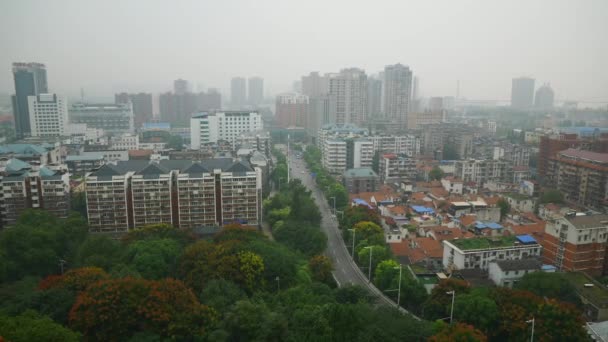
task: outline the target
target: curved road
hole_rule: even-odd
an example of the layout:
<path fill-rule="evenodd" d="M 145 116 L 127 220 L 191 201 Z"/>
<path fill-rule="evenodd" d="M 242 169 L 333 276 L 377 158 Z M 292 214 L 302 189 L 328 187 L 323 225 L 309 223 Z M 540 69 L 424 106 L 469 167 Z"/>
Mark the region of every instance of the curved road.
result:
<path fill-rule="evenodd" d="M 334 267 L 333 275 L 339 286 L 348 284 L 361 286 L 369 289 L 370 292 L 377 297 L 379 302 L 386 305 L 396 306 L 396 303 L 386 296 L 369 281 L 352 259 L 342 239 L 337 220 L 332 214 L 332 210 L 327 201 L 307 170 L 303 159 L 298 159 L 290 152 L 289 163 L 291 170 L 290 177 L 300 179 L 305 186 L 311 191 L 313 197 L 321 212 L 322 218 L 321 227 L 328 237 L 328 244 L 326 254 L 332 260 Z M 419 320 L 419 318 L 400 307 L 400 311 L 407 313 Z"/>

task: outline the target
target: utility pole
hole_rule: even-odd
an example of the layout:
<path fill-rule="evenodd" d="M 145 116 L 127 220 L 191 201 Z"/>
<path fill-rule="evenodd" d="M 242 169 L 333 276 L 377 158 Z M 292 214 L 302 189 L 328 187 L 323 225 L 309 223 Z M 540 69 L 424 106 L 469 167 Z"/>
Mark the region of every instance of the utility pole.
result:
<path fill-rule="evenodd" d="M 290 143 L 289 145 L 290 140 L 290 136 L 288 133 L 287 142 L 287 151 L 286 155 L 287 169 L 287 181 L 288 185 L 290 181 L 290 168 L 289 161 Z"/>
<path fill-rule="evenodd" d="M 402 266 L 400 263 L 399 268 L 399 277 L 398 290 L 397 307 L 398 309 L 400 306 L 400 294 L 401 290 L 402 274 Z"/>
<path fill-rule="evenodd" d="M 453 318 L 454 303 L 455 297 L 455 290 L 450 291 L 446 292 L 446 294 L 451 294 L 452 296 L 451 306 L 450 315 L 450 325 L 452 324 Z"/>
<path fill-rule="evenodd" d="M 533 316 L 532 319 L 525 322 L 527 323 L 531 323 L 531 336 L 530 341 L 533 342 L 534 340 L 534 335 L 535 323 L 535 319 Z"/>
<path fill-rule="evenodd" d="M 60 259 L 59 262 L 60 269 L 62 276 L 64 273 L 64 267 L 67 262 L 68 261 L 66 261 L 62 259 Z"/>

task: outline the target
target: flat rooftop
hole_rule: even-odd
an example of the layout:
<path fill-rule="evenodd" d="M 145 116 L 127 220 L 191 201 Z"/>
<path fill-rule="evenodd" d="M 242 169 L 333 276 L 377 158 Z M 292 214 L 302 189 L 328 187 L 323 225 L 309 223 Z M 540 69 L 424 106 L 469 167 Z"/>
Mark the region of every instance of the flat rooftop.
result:
<path fill-rule="evenodd" d="M 463 251 L 471 250 L 484 249 L 502 248 L 516 246 L 537 245 L 537 242 L 533 239 L 531 240 L 527 239 L 527 235 L 523 235 L 521 236 L 504 236 L 493 238 L 486 238 L 486 237 L 466 239 L 456 239 L 448 241 Z M 521 244 L 516 245 L 515 242 L 519 242 Z"/>
<path fill-rule="evenodd" d="M 599 283 L 594 281 L 594 280 L 581 272 L 568 272 L 563 274 L 564 278 L 572 284 L 580 295 L 590 301 L 594 304 L 598 306 L 604 307 L 608 307 L 608 289 Z M 593 284 L 593 286 L 585 286 L 585 284 Z"/>

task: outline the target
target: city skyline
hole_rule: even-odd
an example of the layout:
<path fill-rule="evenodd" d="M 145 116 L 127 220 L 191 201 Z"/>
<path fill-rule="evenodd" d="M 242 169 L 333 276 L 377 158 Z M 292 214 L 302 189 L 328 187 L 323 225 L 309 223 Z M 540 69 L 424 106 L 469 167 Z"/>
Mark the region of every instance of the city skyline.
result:
<path fill-rule="evenodd" d="M 608 51 L 601 43 L 601 33 L 608 31 L 608 24 L 601 17 L 608 5 L 601 1 L 578 3 L 539 1 L 522 13 L 519 4 L 491 2 L 476 4 L 475 8 L 444 2 L 436 4 L 416 3 L 407 4 L 387 3 L 374 7 L 351 4 L 345 10 L 352 19 L 337 27 L 332 24 L 333 16 L 345 7 L 335 3 L 319 12 L 315 2 L 298 7 L 299 14 L 288 19 L 269 15 L 286 9 L 290 5 L 271 2 L 255 5 L 242 1 L 232 1 L 215 6 L 192 2 L 170 7 L 147 1 L 143 14 L 137 1 L 122 4 L 119 12 L 112 4 L 65 1 L 66 6 L 55 6 L 39 1 L 0 4 L 0 41 L 4 52 L 0 58 L 0 93 L 12 94 L 10 67 L 13 62 L 36 61 L 48 65 L 51 91 L 72 96 L 77 95 L 81 87 L 91 96 L 109 96 L 121 92 L 146 92 L 159 93 L 171 90 L 173 79 L 184 78 L 193 84 L 219 88 L 227 96 L 231 78 L 236 75 L 259 75 L 265 79 L 265 95 L 273 95 L 290 90 L 292 82 L 314 70 L 322 74 L 336 72 L 344 68 L 358 67 L 373 75 L 383 70 L 385 66 L 400 63 L 409 66 L 420 79 L 420 93 L 423 97 L 456 95 L 456 84 L 460 80 L 460 95 L 464 98 L 486 100 L 509 100 L 511 78 L 526 76 L 534 77 L 540 83 L 551 83 L 556 95 L 556 101 L 573 100 L 584 102 L 608 101 Z M 257 17 L 254 25 L 233 28 L 228 24 L 246 15 Z M 302 19 L 314 14 L 316 25 L 303 26 Z M 139 12 L 137 25 L 130 26 L 129 14 Z M 398 17 L 404 8 L 417 15 Z M 163 17 L 172 30 L 165 30 L 166 25 L 155 25 Z M 544 17 L 546 25 L 537 26 L 536 17 Z M 137 41 L 127 38 L 137 34 Z M 18 36 L 8 32 L 21 32 Z"/>

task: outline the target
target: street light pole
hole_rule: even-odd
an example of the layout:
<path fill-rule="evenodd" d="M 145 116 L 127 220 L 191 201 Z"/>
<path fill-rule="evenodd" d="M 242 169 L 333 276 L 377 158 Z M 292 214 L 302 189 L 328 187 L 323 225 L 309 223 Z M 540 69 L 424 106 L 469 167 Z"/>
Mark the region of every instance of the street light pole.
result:
<path fill-rule="evenodd" d="M 372 283 L 371 282 L 371 277 L 372 263 L 373 247 L 374 246 L 367 246 L 369 247 L 365 247 L 365 248 L 370 250 L 369 264 L 368 271 L 368 282 Z"/>
<path fill-rule="evenodd" d="M 535 323 L 535 319 L 533 316 L 532 319 L 525 322 L 527 323 L 531 323 L 531 336 L 530 341 L 533 342 L 534 340 L 534 335 Z"/>
<path fill-rule="evenodd" d="M 353 232 L 352 243 L 352 255 L 354 261 L 355 242 L 356 238 L 356 230 L 354 229 L 348 229 L 348 230 Z"/>
<path fill-rule="evenodd" d="M 451 294 L 452 296 L 451 306 L 450 315 L 450 324 L 452 324 L 453 318 L 454 303 L 455 297 L 455 290 L 450 291 L 446 292 L 446 294 Z"/>
<path fill-rule="evenodd" d="M 400 306 L 400 296 L 401 290 L 402 272 L 402 266 L 400 263 L 399 268 L 399 275 L 398 290 L 397 307 L 398 309 Z"/>
<path fill-rule="evenodd" d="M 62 259 L 60 259 L 59 262 L 61 273 L 63 276 L 64 272 L 64 267 L 67 262 L 68 261 L 66 261 Z"/>

